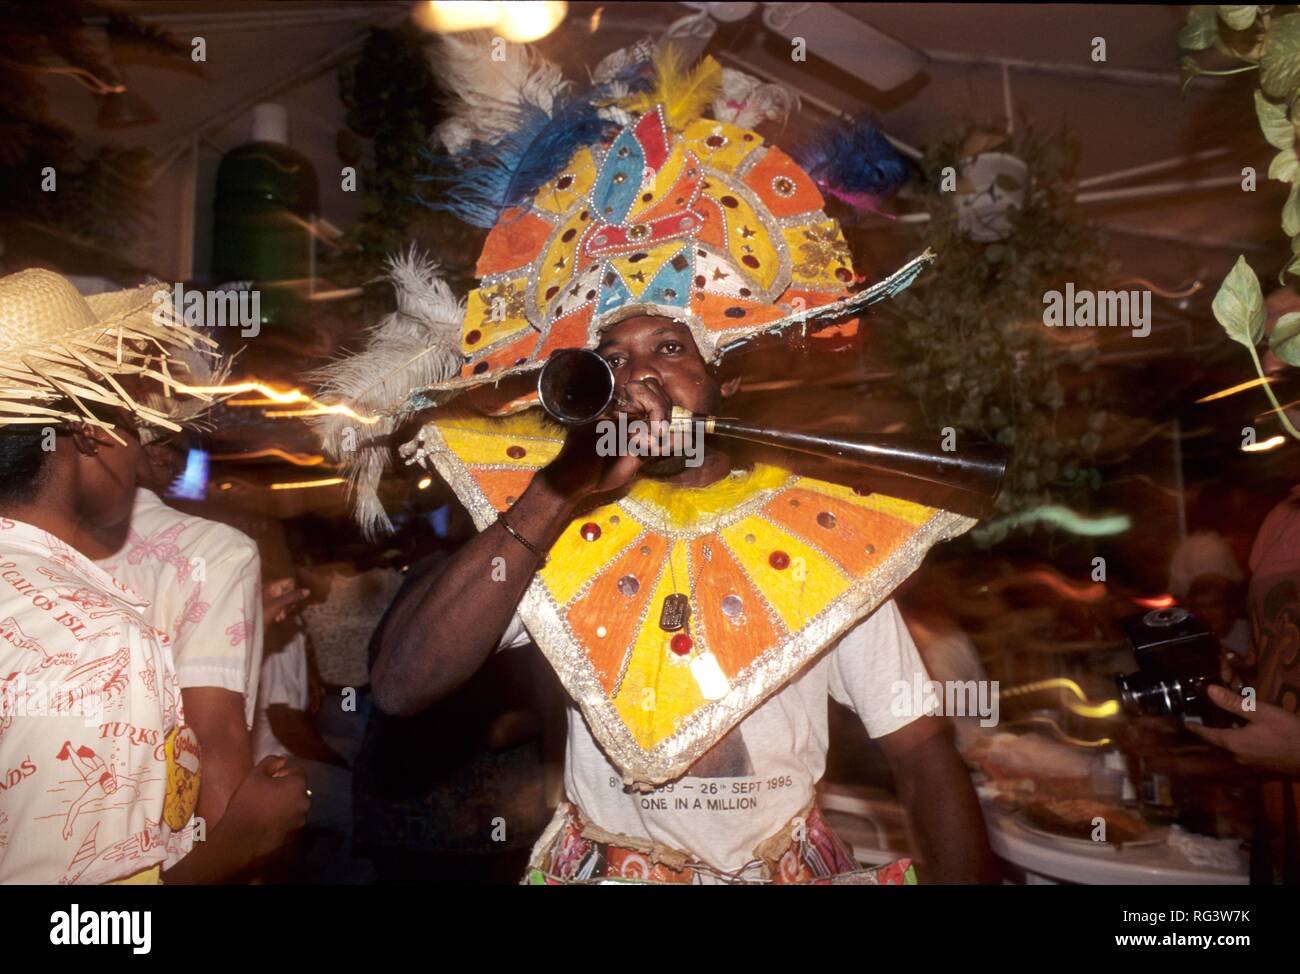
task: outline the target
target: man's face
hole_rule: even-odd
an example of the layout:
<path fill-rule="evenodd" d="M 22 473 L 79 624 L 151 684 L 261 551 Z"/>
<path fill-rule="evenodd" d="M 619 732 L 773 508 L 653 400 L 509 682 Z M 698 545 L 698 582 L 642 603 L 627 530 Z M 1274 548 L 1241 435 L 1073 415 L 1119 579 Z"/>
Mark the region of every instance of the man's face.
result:
<path fill-rule="evenodd" d="M 686 326 L 667 318 L 644 315 L 629 318 L 605 329 L 597 351 L 611 367 L 614 376 L 616 400 L 624 398 L 628 382 L 656 379 L 674 404 L 699 414 L 715 414 L 724 395 L 734 390 L 734 385 L 724 390 L 700 355 L 690 331 Z M 670 456 L 648 461 L 642 469 L 644 474 L 653 477 L 671 476 L 685 468 L 685 456 Z"/>
<path fill-rule="evenodd" d="M 125 443 L 119 443 L 105 432 L 97 430 L 89 431 L 80 437 L 82 445 L 78 450 L 76 461 L 79 467 L 77 477 L 77 507 L 85 521 L 99 528 L 124 528 L 129 525 L 142 450 L 137 432 L 130 423 L 118 421 L 115 430 Z"/>
<path fill-rule="evenodd" d="M 139 474 L 139 481 L 141 485 L 159 493 L 165 492 L 185 468 L 188 450 L 185 440 L 178 434 L 168 434 L 143 446 Z"/>
<path fill-rule="evenodd" d="M 616 397 L 623 395 L 628 382 L 649 377 L 658 380 L 674 404 L 705 415 L 716 412 L 722 397 L 721 388 L 699 353 L 689 329 L 684 325 L 667 318 L 644 315 L 627 319 L 606 329 L 597 351 L 609 364 L 614 373 Z"/>

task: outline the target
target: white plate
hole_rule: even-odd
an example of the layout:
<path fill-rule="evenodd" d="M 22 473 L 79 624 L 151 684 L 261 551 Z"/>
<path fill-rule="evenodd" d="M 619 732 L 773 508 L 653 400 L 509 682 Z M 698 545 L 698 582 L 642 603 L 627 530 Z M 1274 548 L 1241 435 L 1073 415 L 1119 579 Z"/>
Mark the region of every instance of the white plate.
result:
<path fill-rule="evenodd" d="M 1016 813 L 1015 820 L 1020 827 L 1037 837 L 1045 839 L 1061 846 L 1077 850 L 1117 852 L 1127 848 L 1145 848 L 1164 844 L 1168 838 L 1168 829 L 1164 827 L 1154 828 L 1147 837 L 1127 842 L 1121 844 L 1109 841 L 1102 842 L 1059 834 L 1043 828 L 1030 820 L 1026 811 L 1022 809 Z"/>

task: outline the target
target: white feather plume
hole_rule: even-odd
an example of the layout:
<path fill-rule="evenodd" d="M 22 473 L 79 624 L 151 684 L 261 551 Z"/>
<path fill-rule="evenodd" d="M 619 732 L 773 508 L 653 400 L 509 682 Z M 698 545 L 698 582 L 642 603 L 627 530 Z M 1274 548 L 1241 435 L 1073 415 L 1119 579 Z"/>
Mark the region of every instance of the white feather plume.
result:
<path fill-rule="evenodd" d="M 657 49 L 655 41 L 651 38 L 645 37 L 626 47 L 618 49 L 605 56 L 590 73 L 593 85 L 603 86 L 604 99 L 612 102 L 626 98 L 632 93 L 626 81 L 614 80 L 632 65 L 652 61 Z M 614 104 L 608 104 L 598 110 L 600 116 L 621 126 L 627 125 L 633 118 L 632 114 Z"/>
<path fill-rule="evenodd" d="M 559 67 L 544 58 L 528 45 L 507 43 L 484 30 L 444 35 L 431 57 L 433 69 L 445 87 L 457 97 L 451 106 L 451 118 L 438 127 L 437 134 L 449 152 L 456 154 L 464 150 L 473 139 L 492 142 L 519 126 L 519 106 L 524 102 L 535 105 L 550 115 L 556 97 L 569 85 Z"/>
<path fill-rule="evenodd" d="M 796 94 L 782 85 L 764 82 L 739 70 L 724 67 L 722 93 L 712 106 L 714 118 L 746 129 L 751 129 L 768 120 L 786 121 L 791 111 L 798 108 L 799 100 Z"/>
<path fill-rule="evenodd" d="M 368 538 L 393 528 L 378 497 L 378 486 L 391 459 L 391 435 L 411 413 L 406 401 L 410 392 L 456 376 L 463 361 L 459 346 L 465 304 L 438 275 L 439 265 L 418 254 L 413 246 L 407 254 L 389 258 L 389 278 L 396 291 L 397 308 L 370 330 L 367 349 L 319 369 L 309 377 L 318 385 L 317 397 L 324 403 L 344 403 L 360 416 L 377 417 L 377 422 L 365 423 L 345 414 L 327 414 L 310 420 L 326 454 L 344 467 L 357 518 Z"/>

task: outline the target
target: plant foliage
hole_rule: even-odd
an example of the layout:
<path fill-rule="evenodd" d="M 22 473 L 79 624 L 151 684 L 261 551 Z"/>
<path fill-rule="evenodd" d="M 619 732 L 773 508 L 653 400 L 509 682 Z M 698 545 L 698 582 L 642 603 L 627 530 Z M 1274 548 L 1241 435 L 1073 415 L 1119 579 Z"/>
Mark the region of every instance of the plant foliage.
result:
<path fill-rule="evenodd" d="M 1291 239 L 1291 257 L 1278 278 L 1281 284 L 1289 277 L 1300 277 L 1300 159 L 1297 155 L 1297 135 L 1300 131 L 1300 7 L 1289 5 L 1200 5 L 1192 7 L 1177 40 L 1183 49 L 1196 52 L 1213 49 L 1241 63 L 1241 67 L 1225 70 L 1206 70 L 1194 56 L 1181 59 L 1185 91 L 1197 76 L 1258 72 L 1259 88 L 1253 93 L 1256 116 L 1265 140 L 1278 151 L 1270 166 L 1267 177 L 1290 184 L 1291 190 L 1280 217 L 1283 230 Z M 1257 346 L 1263 341 L 1267 317 L 1262 289 L 1256 274 L 1242 255 L 1221 285 L 1212 305 L 1215 316 L 1230 338 L 1246 346 L 1260 378 L 1264 373 Z M 1283 314 L 1268 337 L 1269 349 L 1290 366 L 1300 365 L 1300 313 Z M 1262 386 L 1286 432 L 1299 440 L 1300 434 L 1279 404 L 1269 384 Z"/>
<path fill-rule="evenodd" d="M 1006 444 L 1013 454 L 998 507 L 1005 516 L 977 528 L 976 542 L 987 545 L 1005 539 L 1020 514 L 1045 505 L 1078 501 L 1081 494 L 1101 484 L 1094 460 L 1106 414 L 1097 408 L 1090 381 L 1065 381 L 1068 373 L 1091 373 L 1097 360 L 1091 330 L 1048 329 L 1043 322 L 1045 293 L 1071 282 L 1079 289 L 1094 286 L 1105 273 L 1102 239 L 1076 206 L 1071 176 L 1077 152 L 1071 141 L 1030 131 L 1010 139 L 970 130 L 930 148 L 922 162 L 927 189 L 924 198 L 931 217 L 923 226 L 924 244 L 942 255 L 932 274 L 893 300 L 901 327 L 885 327 L 907 388 L 916 396 L 929 426 Z M 993 149 L 1011 153 L 1027 163 L 1029 179 L 1023 206 L 1011 212 L 1011 231 L 1005 240 L 979 243 L 958 228 L 951 191 L 943 191 L 966 158 Z M 1004 189 L 1018 191 L 1014 177 L 1003 176 Z M 1078 422 L 1064 421 L 1075 410 L 1089 418 Z"/>

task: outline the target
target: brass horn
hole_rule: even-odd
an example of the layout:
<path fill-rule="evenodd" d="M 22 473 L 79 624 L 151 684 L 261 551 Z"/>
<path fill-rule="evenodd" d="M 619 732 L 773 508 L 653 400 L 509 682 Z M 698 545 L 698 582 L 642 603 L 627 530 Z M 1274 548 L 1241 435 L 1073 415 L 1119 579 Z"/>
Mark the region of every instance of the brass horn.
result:
<path fill-rule="evenodd" d="M 943 449 L 938 436 L 879 434 L 809 433 L 755 426 L 734 419 L 697 415 L 676 406 L 670 421 L 677 426 L 700 424 L 702 432 L 795 451 L 857 466 L 895 478 L 926 483 L 944 489 L 944 500 L 933 505 L 964 513 L 987 517 L 1000 490 L 1009 458 L 1006 448 L 993 443 L 969 443 L 952 450 Z M 578 426 L 594 422 L 607 414 L 614 401 L 615 378 L 607 362 L 594 351 L 575 348 L 553 352 L 538 376 L 538 394 L 544 410 L 563 425 Z"/>

